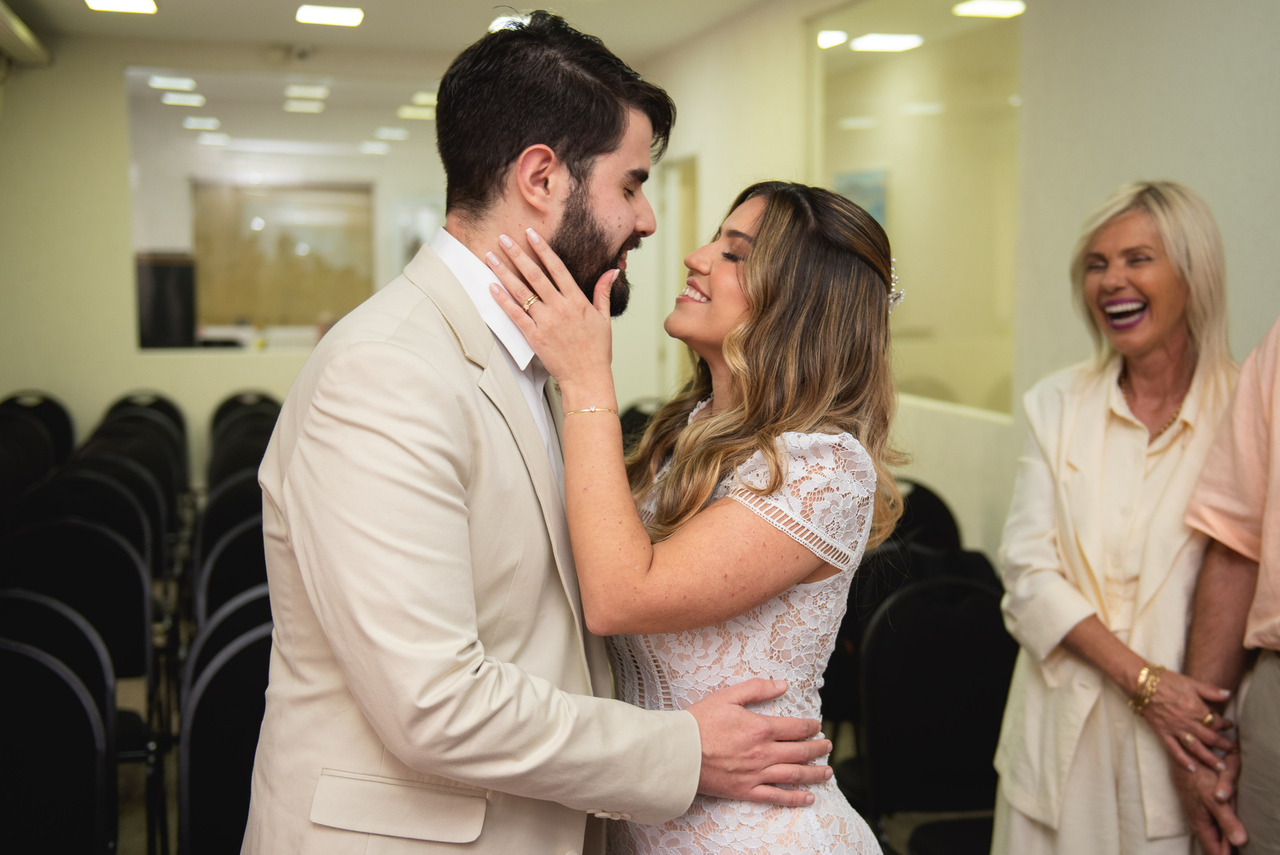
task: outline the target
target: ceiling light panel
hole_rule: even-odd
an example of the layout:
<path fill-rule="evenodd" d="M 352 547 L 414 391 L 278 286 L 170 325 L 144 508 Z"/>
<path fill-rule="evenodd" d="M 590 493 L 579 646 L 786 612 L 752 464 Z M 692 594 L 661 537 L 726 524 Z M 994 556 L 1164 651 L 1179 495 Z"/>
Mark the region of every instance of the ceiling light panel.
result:
<path fill-rule="evenodd" d="M 188 77 L 179 77 L 159 75 L 151 75 L 148 80 L 149 87 L 162 90 L 181 91 L 193 91 L 196 87 L 196 81 Z"/>
<path fill-rule="evenodd" d="M 330 90 L 328 86 L 320 85 L 298 84 L 289 84 L 285 90 L 285 97 L 289 99 L 313 99 L 322 100 L 327 98 L 330 94 Z"/>
<path fill-rule="evenodd" d="M 288 112 L 299 113 L 320 113 L 324 111 L 326 105 L 323 101 L 295 99 L 285 101 L 283 109 Z"/>
<path fill-rule="evenodd" d="M 220 120 L 212 117 L 199 117 L 189 116 L 184 119 L 183 124 L 184 128 L 193 130 L 210 131 L 217 131 L 220 127 Z"/>
<path fill-rule="evenodd" d="M 379 140 L 387 140 L 402 141 L 409 139 L 409 132 L 407 128 L 389 127 L 381 127 L 376 130 L 375 137 Z"/>
<path fill-rule="evenodd" d="M 205 132 L 200 134 L 197 140 L 198 144 L 213 146 L 223 146 L 228 145 L 230 138 L 228 134 L 222 133 Z"/>
<path fill-rule="evenodd" d="M 365 154 L 380 155 L 385 155 L 389 153 L 390 149 L 389 143 L 378 141 L 365 141 L 360 143 L 359 149 L 361 153 Z"/>
<path fill-rule="evenodd" d="M 414 105 L 423 106 L 437 106 L 437 92 L 419 91 L 412 96 L 411 100 Z"/>
<path fill-rule="evenodd" d="M 857 51 L 892 52 L 900 52 L 920 46 L 923 42 L 923 37 L 916 34 L 896 34 L 870 33 L 854 39 L 850 42 L 851 49 Z"/>
<path fill-rule="evenodd" d="M 205 105 L 207 99 L 203 95 L 196 93 L 167 91 L 162 98 L 162 103 L 166 105 L 190 107 L 201 107 Z"/>
<path fill-rule="evenodd" d="M 840 30 L 821 30 L 817 36 L 817 44 L 819 48 L 826 49 L 844 44 L 848 39 L 847 32 Z"/>
<path fill-rule="evenodd" d="M 97 11 L 130 13 L 153 14 L 158 10 L 153 0 L 85 0 L 86 5 L 90 10 Z"/>
<path fill-rule="evenodd" d="M 296 13 L 296 20 L 302 23 L 352 27 L 359 26 L 363 19 L 364 13 L 362 9 L 355 7 L 343 7 L 312 5 L 300 5 Z"/>
<path fill-rule="evenodd" d="M 952 13 L 958 16 L 971 17 L 1010 18 L 1022 14 L 1026 8 L 1023 0 L 968 0 L 955 5 L 952 9 Z"/>
<path fill-rule="evenodd" d="M 435 108 L 431 106 L 424 106 L 402 105 L 397 110 L 397 114 L 398 118 L 409 120 L 434 120 L 435 116 Z"/>

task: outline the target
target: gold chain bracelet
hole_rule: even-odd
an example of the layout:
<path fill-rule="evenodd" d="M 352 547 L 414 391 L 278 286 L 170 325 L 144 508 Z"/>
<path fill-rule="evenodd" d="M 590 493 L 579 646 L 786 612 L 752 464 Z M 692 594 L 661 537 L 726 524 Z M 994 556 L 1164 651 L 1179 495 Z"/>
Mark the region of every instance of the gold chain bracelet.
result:
<path fill-rule="evenodd" d="M 613 413 L 615 416 L 618 415 L 618 410 L 609 408 L 592 406 L 587 408 L 569 411 L 565 412 L 565 416 L 576 414 L 585 414 L 601 412 Z"/>
<path fill-rule="evenodd" d="M 1137 688 L 1128 702 L 1128 706 L 1135 715 L 1141 715 L 1155 693 L 1165 667 L 1160 665 L 1146 665 L 1139 671 Z"/>

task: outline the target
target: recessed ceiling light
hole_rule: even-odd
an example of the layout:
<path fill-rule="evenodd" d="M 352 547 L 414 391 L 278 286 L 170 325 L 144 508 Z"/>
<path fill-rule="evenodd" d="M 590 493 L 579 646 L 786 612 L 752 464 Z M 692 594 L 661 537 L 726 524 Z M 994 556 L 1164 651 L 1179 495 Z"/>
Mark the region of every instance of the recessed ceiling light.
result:
<path fill-rule="evenodd" d="M 387 142 L 369 141 L 360 142 L 359 151 L 364 154 L 384 155 L 388 154 L 390 150 L 390 146 Z"/>
<path fill-rule="evenodd" d="M 187 129 L 207 131 L 217 131 L 220 127 L 220 122 L 217 118 L 209 117 L 197 117 L 189 116 L 184 119 L 183 123 L 183 127 Z"/>
<path fill-rule="evenodd" d="M 837 46 L 843 44 L 848 40 L 848 36 L 847 32 L 839 30 L 821 30 L 817 36 L 817 44 L 819 48 L 825 49 Z"/>
<path fill-rule="evenodd" d="M 361 25 L 364 13 L 362 9 L 355 7 L 341 7 L 314 5 L 302 5 L 297 8 L 296 21 L 303 23 L 353 27 Z"/>
<path fill-rule="evenodd" d="M 196 93 L 178 92 L 165 92 L 162 98 L 162 103 L 166 105 L 171 105 L 191 107 L 201 107 L 205 105 L 206 101 L 205 96 Z"/>
<path fill-rule="evenodd" d="M 151 75 L 148 81 L 148 85 L 152 88 L 165 90 L 188 91 L 193 91 L 196 87 L 196 81 L 188 77 L 177 77 L 158 75 Z"/>
<path fill-rule="evenodd" d="M 411 100 L 414 105 L 425 106 L 435 106 L 437 103 L 437 92 L 419 91 L 412 96 Z"/>
<path fill-rule="evenodd" d="M 156 13 L 157 9 L 153 0 L 85 0 L 86 6 L 94 11 L 152 14 Z"/>
<path fill-rule="evenodd" d="M 325 105 L 324 101 L 293 99 L 285 101 L 283 109 L 288 112 L 301 113 L 320 113 L 324 111 Z"/>
<path fill-rule="evenodd" d="M 976 17 L 1009 18 L 1022 14 L 1026 8 L 1023 0 L 968 0 L 955 5 L 952 9 L 952 13 L 957 16 Z"/>
<path fill-rule="evenodd" d="M 842 130 L 854 130 L 871 129 L 878 126 L 878 120 L 872 116 L 850 116 L 839 119 L 837 123 L 837 127 Z"/>
<path fill-rule="evenodd" d="M 530 20 L 529 16 L 514 15 L 516 16 L 500 16 L 494 19 L 490 24 L 488 28 L 488 32 L 495 32 L 499 30 L 525 24 Z"/>
<path fill-rule="evenodd" d="M 434 120 L 435 116 L 435 108 L 431 106 L 420 106 L 402 105 L 397 110 L 397 114 L 398 118 L 410 120 Z"/>
<path fill-rule="evenodd" d="M 200 134 L 196 141 L 201 145 L 224 146 L 228 144 L 230 140 L 229 134 L 221 133 L 206 132 Z"/>
<path fill-rule="evenodd" d="M 256 231 L 261 231 L 265 226 L 265 221 L 261 216 L 256 216 L 251 219 L 250 226 L 251 230 Z M 266 194 L 258 193 L 250 193 L 249 195 L 256 195 L 260 196 Z"/>
<path fill-rule="evenodd" d="M 286 86 L 285 97 L 291 99 L 326 99 L 330 93 L 329 87 L 322 85 L 293 84 Z"/>
<path fill-rule="evenodd" d="M 409 132 L 407 128 L 387 127 L 379 127 L 375 133 L 375 137 L 380 140 L 393 140 L 402 141 L 409 139 Z"/>
<path fill-rule="evenodd" d="M 922 36 L 915 34 L 893 34 L 871 33 L 853 39 L 850 43 L 851 49 L 856 51 L 899 52 L 919 47 L 923 42 Z"/>

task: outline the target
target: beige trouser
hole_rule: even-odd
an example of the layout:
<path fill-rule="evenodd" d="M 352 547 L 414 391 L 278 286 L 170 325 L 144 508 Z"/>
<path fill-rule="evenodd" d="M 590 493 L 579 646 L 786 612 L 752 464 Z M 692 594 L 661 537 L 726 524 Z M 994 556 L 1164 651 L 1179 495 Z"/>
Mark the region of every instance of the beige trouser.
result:
<path fill-rule="evenodd" d="M 1191 834 L 1148 840 L 1138 772 L 1134 733 L 1135 720 L 1120 692 L 1106 689 L 1088 717 L 1068 777 L 1058 830 L 1033 820 L 1010 805 L 1002 788 L 997 793 L 992 855 L 1190 855 Z"/>
<path fill-rule="evenodd" d="M 1237 805 L 1239 817 L 1249 835 L 1249 843 L 1241 849 L 1242 855 L 1280 855 L 1280 655 L 1273 651 L 1264 651 L 1254 667 L 1252 680 L 1241 709 L 1239 727 L 1242 767 Z"/>

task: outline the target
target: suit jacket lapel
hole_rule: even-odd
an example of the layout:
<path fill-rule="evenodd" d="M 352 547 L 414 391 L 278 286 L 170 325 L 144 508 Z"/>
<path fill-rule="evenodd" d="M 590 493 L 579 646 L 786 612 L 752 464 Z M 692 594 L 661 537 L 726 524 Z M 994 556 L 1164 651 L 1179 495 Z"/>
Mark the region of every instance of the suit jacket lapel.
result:
<path fill-rule="evenodd" d="M 1078 572 L 1082 575 L 1077 584 L 1106 620 L 1106 600 L 1103 589 L 1103 532 L 1107 524 L 1096 488 L 1099 482 L 1097 469 L 1102 458 L 1109 406 L 1105 384 L 1100 394 L 1096 386 L 1073 388 L 1064 396 L 1064 426 L 1071 426 L 1066 441 L 1065 457 L 1068 473 L 1063 482 L 1065 512 L 1059 521 L 1061 531 L 1071 533 L 1074 543 L 1062 544 L 1068 552 L 1074 546 L 1083 560 Z M 1106 371 L 1102 376 L 1114 378 L 1112 372 Z"/>
<path fill-rule="evenodd" d="M 577 581 L 574 571 L 562 496 L 547 456 L 543 440 L 510 366 L 497 349 L 502 347 L 478 313 L 465 291 L 449 269 L 428 247 L 423 247 L 406 268 L 405 274 L 437 307 L 453 332 L 465 357 L 481 369 L 478 388 L 490 400 L 506 422 L 535 489 L 552 547 L 558 572 L 578 625 L 578 632 L 585 645 L 586 636 Z"/>

